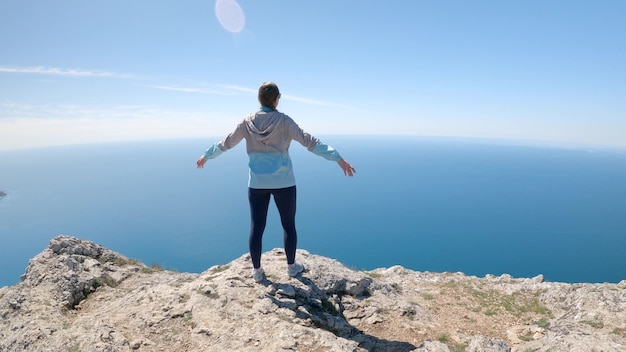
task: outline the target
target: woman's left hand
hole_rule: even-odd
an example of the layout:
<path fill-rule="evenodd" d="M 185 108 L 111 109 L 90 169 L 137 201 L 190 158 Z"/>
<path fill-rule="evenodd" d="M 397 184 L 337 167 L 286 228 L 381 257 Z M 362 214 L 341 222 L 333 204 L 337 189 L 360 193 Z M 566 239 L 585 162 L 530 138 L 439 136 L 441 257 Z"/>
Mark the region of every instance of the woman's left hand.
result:
<path fill-rule="evenodd" d="M 338 159 L 338 163 L 341 168 L 346 176 L 352 177 L 356 172 L 355 168 L 349 163 L 344 159 L 342 157 L 339 161 Z"/>
<path fill-rule="evenodd" d="M 207 159 L 202 156 L 197 160 L 196 165 L 197 163 L 197 168 L 203 168 L 205 163 L 206 163 Z"/>

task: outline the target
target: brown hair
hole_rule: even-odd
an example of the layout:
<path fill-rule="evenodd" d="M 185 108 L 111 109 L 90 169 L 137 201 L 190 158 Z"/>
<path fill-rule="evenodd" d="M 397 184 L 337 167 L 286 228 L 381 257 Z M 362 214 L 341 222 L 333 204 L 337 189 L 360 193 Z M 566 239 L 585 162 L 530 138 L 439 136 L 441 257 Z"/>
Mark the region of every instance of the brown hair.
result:
<path fill-rule="evenodd" d="M 279 89 L 275 83 L 269 81 L 264 83 L 259 87 L 258 94 L 258 99 L 261 105 L 267 107 L 272 108 L 276 108 L 274 104 L 276 100 L 280 95 Z"/>

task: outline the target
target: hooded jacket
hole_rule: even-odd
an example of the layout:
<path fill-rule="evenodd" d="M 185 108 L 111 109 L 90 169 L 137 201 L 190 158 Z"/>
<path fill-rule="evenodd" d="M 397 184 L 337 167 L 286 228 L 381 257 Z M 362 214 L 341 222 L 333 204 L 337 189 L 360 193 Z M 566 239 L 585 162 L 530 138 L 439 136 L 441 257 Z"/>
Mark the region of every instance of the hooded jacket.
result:
<path fill-rule="evenodd" d="M 319 139 L 302 130 L 288 115 L 263 106 L 260 111 L 251 114 L 238 124 L 235 130 L 220 142 L 216 143 L 207 150 L 203 156 L 207 159 L 211 159 L 236 146 L 242 139 L 246 139 L 246 147 L 249 158 L 249 187 L 259 189 L 274 189 L 290 187 L 295 185 L 295 178 L 293 172 L 292 163 L 288 151 L 291 141 L 295 140 L 311 152 L 328 160 L 337 161 L 341 158 L 340 154 L 333 148 L 319 141 Z"/>

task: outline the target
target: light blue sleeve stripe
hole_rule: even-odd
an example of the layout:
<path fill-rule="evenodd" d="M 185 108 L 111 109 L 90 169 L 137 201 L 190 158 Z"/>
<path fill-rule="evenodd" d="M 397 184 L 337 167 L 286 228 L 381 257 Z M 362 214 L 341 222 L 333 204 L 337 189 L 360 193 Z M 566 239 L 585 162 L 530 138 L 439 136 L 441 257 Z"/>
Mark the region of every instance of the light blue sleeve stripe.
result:
<path fill-rule="evenodd" d="M 217 143 L 208 148 L 204 154 L 204 157 L 207 159 L 212 159 L 217 157 L 223 153 L 223 152 L 218 145 L 218 143 Z"/>
<path fill-rule="evenodd" d="M 315 146 L 311 151 L 311 152 L 328 160 L 334 161 L 338 161 L 341 157 L 339 153 L 332 147 L 321 142 L 318 142 Z"/>

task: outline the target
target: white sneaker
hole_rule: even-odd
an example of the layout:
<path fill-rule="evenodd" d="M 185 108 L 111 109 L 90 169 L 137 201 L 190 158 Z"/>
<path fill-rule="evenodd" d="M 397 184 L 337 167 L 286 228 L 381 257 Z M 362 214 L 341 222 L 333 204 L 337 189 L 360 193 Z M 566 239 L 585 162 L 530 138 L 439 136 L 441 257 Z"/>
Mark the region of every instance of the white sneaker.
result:
<path fill-rule="evenodd" d="M 259 269 L 252 269 L 252 277 L 254 280 L 254 281 L 258 283 L 262 281 L 265 277 L 264 272 L 262 268 L 257 268 Z"/>
<path fill-rule="evenodd" d="M 294 277 L 298 275 L 300 273 L 304 271 L 304 267 L 301 263 L 296 261 L 294 264 L 288 265 L 288 269 L 287 272 L 290 277 Z"/>

